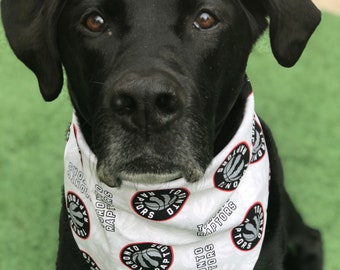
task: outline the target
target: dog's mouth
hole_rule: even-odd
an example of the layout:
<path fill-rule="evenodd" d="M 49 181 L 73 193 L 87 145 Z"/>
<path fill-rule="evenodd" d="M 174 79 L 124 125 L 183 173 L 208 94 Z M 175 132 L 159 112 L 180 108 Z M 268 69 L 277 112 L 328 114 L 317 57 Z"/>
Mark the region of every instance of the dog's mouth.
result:
<path fill-rule="evenodd" d="M 121 181 L 125 180 L 126 181 L 138 183 L 144 183 L 148 184 L 155 183 L 159 183 L 170 182 L 177 179 L 182 178 L 182 172 L 178 171 L 178 172 L 174 171 L 173 173 L 170 172 L 161 174 L 155 173 L 139 173 L 141 174 L 135 173 L 125 172 L 123 171 L 117 175 L 117 178 Z"/>
<path fill-rule="evenodd" d="M 97 167 L 97 174 L 99 179 L 107 185 L 111 187 L 119 187 L 123 181 L 146 184 L 158 184 L 173 181 L 180 178 L 184 178 L 189 182 L 195 182 L 202 178 L 204 174 L 205 168 L 197 163 L 196 161 L 188 160 L 185 162 L 173 163 L 165 159 L 157 158 L 152 158 L 140 157 L 129 161 L 119 160 L 114 161 L 109 159 L 99 160 Z M 110 164 L 106 163 L 110 161 Z"/>

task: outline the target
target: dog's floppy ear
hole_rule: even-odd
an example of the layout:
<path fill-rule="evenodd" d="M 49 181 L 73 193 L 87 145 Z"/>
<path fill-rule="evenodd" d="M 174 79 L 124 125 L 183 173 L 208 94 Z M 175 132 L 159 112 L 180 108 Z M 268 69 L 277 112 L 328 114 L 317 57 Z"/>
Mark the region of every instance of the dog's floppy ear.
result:
<path fill-rule="evenodd" d="M 310 37 L 321 20 L 321 13 L 311 1 L 312 0 L 259 0 L 268 14 L 270 19 L 270 38 L 272 50 L 275 57 L 282 66 L 289 67 L 293 66 L 300 57 Z"/>
<path fill-rule="evenodd" d="M 3 23 L 7 38 L 16 56 L 28 67 L 34 72 L 38 80 L 41 93 L 46 101 L 51 101 L 55 99 L 61 91 L 63 83 L 63 79 L 62 66 L 59 58 L 56 40 L 56 23 L 58 15 L 58 10 L 61 5 L 60 0 L 2 0 L 1 5 L 1 10 Z"/>

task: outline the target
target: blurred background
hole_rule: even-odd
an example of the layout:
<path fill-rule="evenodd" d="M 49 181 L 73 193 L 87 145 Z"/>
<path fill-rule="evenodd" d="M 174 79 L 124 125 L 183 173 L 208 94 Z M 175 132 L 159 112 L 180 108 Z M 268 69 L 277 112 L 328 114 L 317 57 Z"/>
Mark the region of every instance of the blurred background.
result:
<path fill-rule="evenodd" d="M 325 259 L 325 270 L 338 270 L 340 242 L 340 104 L 340 0 L 319 0 L 315 2 L 323 9 L 323 20 L 310 41 L 302 57 L 295 67 L 288 69 L 279 66 L 272 55 L 267 34 L 257 43 L 248 63 L 248 74 L 252 82 L 255 93 L 257 112 L 270 126 L 276 139 L 284 166 L 286 178 L 286 185 L 292 197 L 308 224 L 322 231 L 324 241 Z M 58 239 L 58 225 L 63 177 L 63 156 L 66 129 L 71 119 L 72 109 L 65 89 L 59 98 L 52 103 L 45 103 L 41 98 L 35 77 L 22 63 L 17 60 L 8 46 L 0 24 L 0 213 L 0 269 L 28 270 L 39 269 L 54 269 Z"/>

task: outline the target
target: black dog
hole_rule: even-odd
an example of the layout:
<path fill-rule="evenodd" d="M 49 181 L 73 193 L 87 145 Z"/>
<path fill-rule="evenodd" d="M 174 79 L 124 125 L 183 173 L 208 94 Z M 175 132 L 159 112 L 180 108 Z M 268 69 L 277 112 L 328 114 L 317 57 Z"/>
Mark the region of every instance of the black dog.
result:
<path fill-rule="evenodd" d="M 102 182 L 111 187 L 120 187 L 123 179 L 133 182 L 143 182 L 146 175 L 153 184 L 168 182 L 179 177 L 183 177 L 193 183 L 200 180 L 214 156 L 221 151 L 232 138 L 239 127 L 243 118 L 247 99 L 251 91 L 245 73 L 248 56 L 254 43 L 267 27 L 267 15 L 270 20 L 270 37 L 273 54 L 282 66 L 292 66 L 299 58 L 310 36 L 320 21 L 320 13 L 309 0 L 84 0 L 2 0 L 2 18 L 7 37 L 15 53 L 37 76 L 41 93 L 45 100 L 52 101 L 59 95 L 63 82 L 63 66 L 67 74 L 69 94 L 85 140 L 97 158 L 97 175 Z M 277 270 L 281 269 L 322 270 L 322 251 L 320 233 L 306 226 L 292 204 L 284 188 L 282 170 L 275 144 L 267 126 L 261 122 L 269 154 L 271 175 L 266 232 L 261 252 L 254 269 Z M 80 252 L 72 235 L 66 203 L 64 199 L 60 222 L 60 242 L 57 265 L 57 269 L 90 269 L 89 259 Z M 155 266 L 141 267 L 137 269 L 159 269 Z M 236 269 L 225 265 L 224 269 Z"/>

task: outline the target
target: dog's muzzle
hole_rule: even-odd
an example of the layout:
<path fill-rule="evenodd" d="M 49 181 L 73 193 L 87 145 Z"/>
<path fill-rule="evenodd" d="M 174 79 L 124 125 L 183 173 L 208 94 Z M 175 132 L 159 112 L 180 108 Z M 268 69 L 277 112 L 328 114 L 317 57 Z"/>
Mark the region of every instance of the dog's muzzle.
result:
<path fill-rule="evenodd" d="M 157 69 L 155 70 L 131 71 L 114 76 L 106 83 L 98 102 L 96 115 L 93 124 L 94 151 L 98 159 L 97 173 L 100 179 L 110 186 L 119 186 L 121 178 L 126 178 L 139 183 L 141 178 L 156 179 L 160 182 L 169 181 L 180 177 L 184 177 L 193 182 L 198 180 L 203 174 L 211 159 L 209 136 L 207 130 L 206 117 L 203 112 L 201 104 L 201 96 L 194 92 L 196 88 L 188 77 L 168 70 Z"/>

